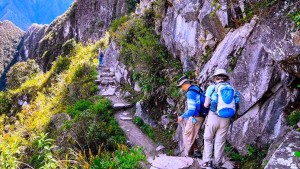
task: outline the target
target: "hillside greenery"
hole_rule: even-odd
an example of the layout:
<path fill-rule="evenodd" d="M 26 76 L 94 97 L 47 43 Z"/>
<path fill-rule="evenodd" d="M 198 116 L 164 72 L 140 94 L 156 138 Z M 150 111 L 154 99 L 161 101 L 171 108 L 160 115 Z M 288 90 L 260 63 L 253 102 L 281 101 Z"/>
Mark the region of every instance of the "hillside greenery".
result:
<path fill-rule="evenodd" d="M 24 32 L 22 31 L 18 28 L 12 23 L 8 21 L 4 21 L 6 22 L 0 22 L 0 90 L 3 90 L 5 87 L 5 74 L 7 73 L 9 66 L 13 64 L 13 60 L 15 55 L 16 55 L 17 49 L 22 37 Z"/>
<path fill-rule="evenodd" d="M 145 11 L 145 14 L 141 17 L 137 17 L 133 15 L 120 17 L 112 22 L 112 25 L 109 31 L 112 39 L 118 43 L 121 47 L 119 61 L 125 64 L 128 70 L 130 70 L 129 74 L 132 81 L 137 82 L 141 89 L 141 92 L 137 92 L 133 90 L 133 86 L 126 84 L 122 87 L 133 95 L 133 103 L 142 100 L 144 104 L 143 106 L 152 119 L 160 122 L 160 119 L 165 113 L 167 102 L 167 97 L 177 101 L 181 96 L 178 87 L 176 87 L 176 81 L 184 74 L 182 71 L 182 67 L 179 59 L 172 56 L 164 45 L 160 41 L 160 36 L 155 31 L 155 17 L 157 12 L 154 5 L 150 9 Z M 142 119 L 135 118 L 134 122 L 151 138 L 157 142 L 163 143 L 168 150 L 175 149 L 175 143 L 170 144 L 170 140 L 172 140 L 172 136 L 175 131 L 175 123 L 170 129 L 164 130 L 161 125 L 157 129 L 153 129 L 145 124 Z M 177 115 L 169 114 L 170 119 L 175 119 Z"/>
<path fill-rule="evenodd" d="M 145 159 L 141 149 L 137 148 L 133 149 L 128 149 L 124 144 L 126 140 L 125 135 L 118 125 L 113 116 L 113 112 L 110 101 L 102 97 L 96 96 L 97 91 L 97 87 L 94 81 L 97 75 L 96 68 L 97 62 L 96 58 L 97 50 L 102 42 L 92 45 L 84 46 L 77 44 L 69 53 L 69 58 L 61 56 L 53 63 L 51 70 L 45 73 L 38 73 L 33 76 L 28 77 L 25 82 L 12 88 L 6 92 L 0 92 L 0 105 L 1 109 L 0 126 L 1 131 L 5 131 L 0 136 L 0 165 L 5 168 L 25 168 L 23 167 L 35 168 L 99 168 L 99 166 L 106 168 L 135 168 L 139 166 L 139 161 Z"/>

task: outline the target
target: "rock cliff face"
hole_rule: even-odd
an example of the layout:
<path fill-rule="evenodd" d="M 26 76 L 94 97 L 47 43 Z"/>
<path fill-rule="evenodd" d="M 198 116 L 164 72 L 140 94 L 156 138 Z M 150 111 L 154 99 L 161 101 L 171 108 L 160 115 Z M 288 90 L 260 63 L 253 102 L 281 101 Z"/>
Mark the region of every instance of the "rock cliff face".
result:
<path fill-rule="evenodd" d="M 5 22 L 0 22 L 0 90 L 4 90 L 5 77 L 5 73 L 3 72 L 7 72 L 7 69 L 10 64 L 12 64 L 12 61 L 17 53 L 17 49 L 22 37 L 24 33 L 24 32 L 17 27 L 12 23 L 9 21 L 3 21 Z"/>
<path fill-rule="evenodd" d="M 127 4 L 125 0 L 115 0 L 111 1 L 99 0 L 77 0 L 67 12 L 63 15 L 58 18 L 54 21 L 48 26 L 39 26 L 35 25 L 28 30 L 24 38 L 25 40 L 21 51 L 22 57 L 27 58 L 32 58 L 36 60 L 41 66 L 44 71 L 48 70 L 51 66 L 52 61 L 60 54 L 64 43 L 68 40 L 73 38 L 77 41 L 85 43 L 90 42 L 88 41 L 94 42 L 100 39 L 104 35 L 112 20 L 127 13 Z"/>
<path fill-rule="evenodd" d="M 233 130 L 228 135 L 228 141 L 240 152 L 244 154 L 247 152 L 246 145 L 253 145 L 260 146 L 272 143 L 278 138 L 287 133 L 286 115 L 299 107 L 299 90 L 296 86 L 299 81 L 299 62 L 300 46 L 296 43 L 292 36 L 295 31 L 293 24 L 286 16 L 293 11 L 299 10 L 300 6 L 291 1 L 287 2 L 278 2 L 278 6 L 271 9 L 267 16 L 263 16 L 253 17 L 251 21 L 240 26 L 231 22 L 238 19 L 244 15 L 245 6 L 251 4 L 251 1 L 241 1 L 237 4 L 230 4 L 225 1 L 219 2 L 218 8 L 209 0 L 190 1 L 186 0 L 178 1 L 168 1 L 167 13 L 162 23 L 161 39 L 174 56 L 180 58 L 185 71 L 192 70 L 196 70 L 197 80 L 203 87 L 207 87 L 211 82 L 210 77 L 217 68 L 224 68 L 230 73 L 231 79 L 230 81 L 237 90 L 241 92 L 241 107 L 238 113 L 239 117 L 234 123 Z M 144 5 L 151 1 L 143 1 Z"/>

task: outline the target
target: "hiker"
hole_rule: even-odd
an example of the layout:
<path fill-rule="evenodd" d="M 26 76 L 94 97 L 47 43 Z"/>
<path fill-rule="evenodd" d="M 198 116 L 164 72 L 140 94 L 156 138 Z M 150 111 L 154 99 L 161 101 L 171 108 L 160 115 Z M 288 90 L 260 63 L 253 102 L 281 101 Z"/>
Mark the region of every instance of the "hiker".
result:
<path fill-rule="evenodd" d="M 185 75 L 178 80 L 178 85 L 176 86 L 180 87 L 183 91 L 187 92 L 187 102 L 188 110 L 180 116 L 178 118 L 178 123 L 182 123 L 184 131 L 183 132 L 184 155 L 186 156 L 193 157 L 201 157 L 201 154 L 197 148 L 196 138 L 198 138 L 198 132 L 200 128 L 204 121 L 205 117 L 201 117 L 200 111 L 196 111 L 201 109 L 200 108 L 200 103 L 196 100 L 200 100 L 199 92 L 200 94 L 201 90 L 198 86 L 192 85 L 191 86 L 191 82 Z"/>
<path fill-rule="evenodd" d="M 226 135 L 228 131 L 232 119 L 235 114 L 239 102 L 238 93 L 234 89 L 228 82 L 229 76 L 225 69 L 217 69 L 213 75 L 213 79 L 214 83 L 207 88 L 205 96 L 206 96 L 204 106 L 208 108 L 210 105 L 210 109 L 205 126 L 204 137 L 203 163 L 201 167 L 204 169 L 210 168 L 209 169 L 213 168 L 212 159 L 212 152 L 214 148 L 214 163 L 215 161 L 214 169 L 222 168 L 222 163 L 224 148 L 226 140 Z"/>
<path fill-rule="evenodd" d="M 98 58 L 99 62 L 99 65 L 97 66 L 102 66 L 103 64 L 103 59 L 104 55 L 102 51 L 101 50 L 100 48 L 99 50 Z"/>

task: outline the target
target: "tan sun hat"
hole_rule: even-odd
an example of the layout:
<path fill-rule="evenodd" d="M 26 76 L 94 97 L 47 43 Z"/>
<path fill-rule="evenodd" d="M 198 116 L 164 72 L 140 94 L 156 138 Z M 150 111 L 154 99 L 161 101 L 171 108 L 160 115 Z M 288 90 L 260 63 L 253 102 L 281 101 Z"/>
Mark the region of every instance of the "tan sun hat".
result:
<path fill-rule="evenodd" d="M 219 75 L 224 75 L 228 77 L 229 79 L 229 76 L 225 69 L 217 69 L 213 75 L 213 77 Z"/>
<path fill-rule="evenodd" d="M 177 87 L 181 87 L 185 82 L 190 82 L 188 83 L 192 82 L 185 76 L 183 76 L 177 81 L 178 83 Z"/>

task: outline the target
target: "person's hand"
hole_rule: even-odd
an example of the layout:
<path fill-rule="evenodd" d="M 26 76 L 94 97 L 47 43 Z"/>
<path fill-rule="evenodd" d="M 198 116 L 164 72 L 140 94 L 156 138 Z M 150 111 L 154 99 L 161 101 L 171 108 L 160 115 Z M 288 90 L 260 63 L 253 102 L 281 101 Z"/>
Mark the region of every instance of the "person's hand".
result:
<path fill-rule="evenodd" d="M 178 123 L 182 122 L 183 119 L 182 116 L 178 116 Z"/>

